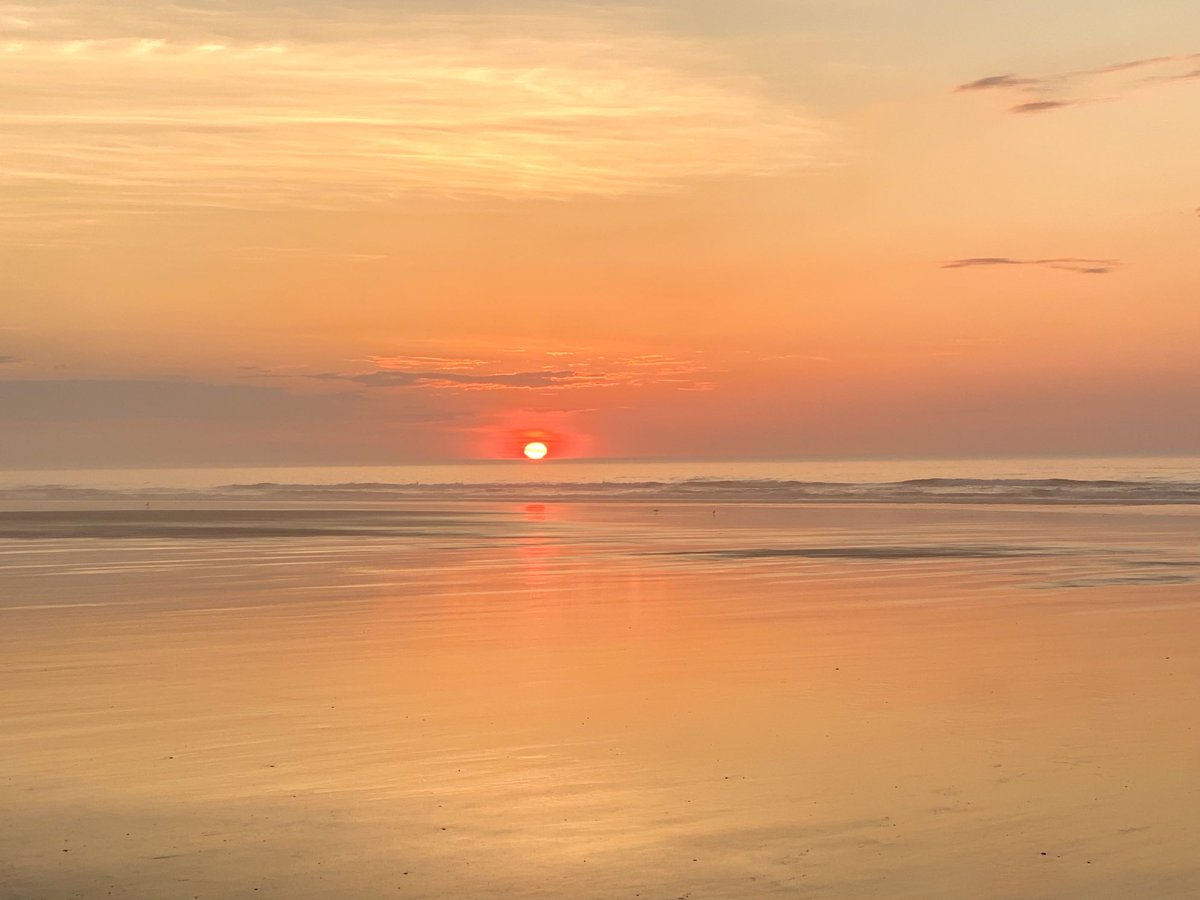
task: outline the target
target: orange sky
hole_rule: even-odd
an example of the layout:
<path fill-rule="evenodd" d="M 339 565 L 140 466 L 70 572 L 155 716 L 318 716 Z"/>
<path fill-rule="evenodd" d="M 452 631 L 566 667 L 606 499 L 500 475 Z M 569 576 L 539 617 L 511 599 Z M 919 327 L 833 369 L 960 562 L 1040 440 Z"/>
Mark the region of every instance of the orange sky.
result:
<path fill-rule="evenodd" d="M 563 437 L 561 454 L 621 457 L 711 457 L 1200 453 L 1200 276 L 1200 43 L 1200 8 L 1190 1 L 949 3 L 944 0 L 750 0 L 746 4 L 626 3 L 382 2 L 0 3 L 0 384 L 3 467 L 396 462 L 508 455 L 512 436 L 538 431 Z"/>

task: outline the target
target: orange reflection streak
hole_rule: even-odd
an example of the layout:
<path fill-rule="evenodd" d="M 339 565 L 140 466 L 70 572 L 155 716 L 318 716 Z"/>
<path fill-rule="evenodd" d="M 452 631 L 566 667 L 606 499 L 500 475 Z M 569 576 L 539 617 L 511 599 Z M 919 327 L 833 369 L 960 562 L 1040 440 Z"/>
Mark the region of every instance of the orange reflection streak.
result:
<path fill-rule="evenodd" d="M 547 520 L 547 509 L 544 503 L 532 503 L 525 505 L 521 510 L 526 521 L 535 522 L 543 522 Z"/>
<path fill-rule="evenodd" d="M 564 548 L 547 528 L 538 528 L 527 533 L 516 547 L 520 561 L 523 582 L 528 585 L 543 584 L 551 577 L 555 560 L 565 554 Z M 521 507 L 522 518 L 525 524 L 540 526 L 561 520 L 562 509 L 555 504 L 529 503 Z"/>

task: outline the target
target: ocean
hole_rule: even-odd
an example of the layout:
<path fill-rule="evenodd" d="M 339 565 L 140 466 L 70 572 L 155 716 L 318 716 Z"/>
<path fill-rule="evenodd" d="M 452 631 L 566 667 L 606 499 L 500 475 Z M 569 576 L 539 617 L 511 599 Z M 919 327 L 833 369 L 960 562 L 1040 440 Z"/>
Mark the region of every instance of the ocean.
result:
<path fill-rule="evenodd" d="M 536 462 L 489 461 L 436 465 L 324 467 L 25 470 L 0 471 L 0 503 L 40 500 L 83 501 L 138 497 L 203 501 L 268 500 L 380 501 L 414 499 L 536 499 L 721 500 L 815 502 L 1194 502 L 1200 498 L 1200 457 L 1146 458 L 905 460 L 650 461 L 547 460 Z"/>

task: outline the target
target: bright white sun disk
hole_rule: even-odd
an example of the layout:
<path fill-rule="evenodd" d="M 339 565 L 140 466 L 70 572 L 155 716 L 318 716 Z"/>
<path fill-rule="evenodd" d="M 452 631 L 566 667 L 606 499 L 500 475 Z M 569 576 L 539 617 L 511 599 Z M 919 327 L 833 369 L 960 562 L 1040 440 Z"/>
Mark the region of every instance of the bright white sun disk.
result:
<path fill-rule="evenodd" d="M 526 443 L 523 449 L 524 454 L 528 459 L 535 460 L 539 460 L 545 457 L 548 453 L 548 449 L 545 443 L 538 441 Z"/>

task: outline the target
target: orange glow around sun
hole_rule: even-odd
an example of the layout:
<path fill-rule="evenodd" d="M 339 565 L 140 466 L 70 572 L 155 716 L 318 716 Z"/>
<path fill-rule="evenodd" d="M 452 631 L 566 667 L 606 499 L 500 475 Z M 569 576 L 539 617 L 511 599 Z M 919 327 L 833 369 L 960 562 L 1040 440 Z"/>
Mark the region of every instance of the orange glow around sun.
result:
<path fill-rule="evenodd" d="M 520 422 L 508 422 L 479 428 L 475 432 L 473 446 L 466 448 L 473 458 L 500 460 L 559 460 L 574 459 L 590 455 L 592 445 L 587 436 L 573 429 L 561 427 L 557 422 L 555 428 L 539 424 L 533 426 Z M 535 451 L 538 446 L 544 448 L 542 455 L 536 457 L 527 452 L 527 448 Z"/>
<path fill-rule="evenodd" d="M 548 453 L 548 447 L 543 441 L 533 441 L 526 444 L 523 449 L 524 455 L 531 460 L 539 460 L 545 457 Z"/>

